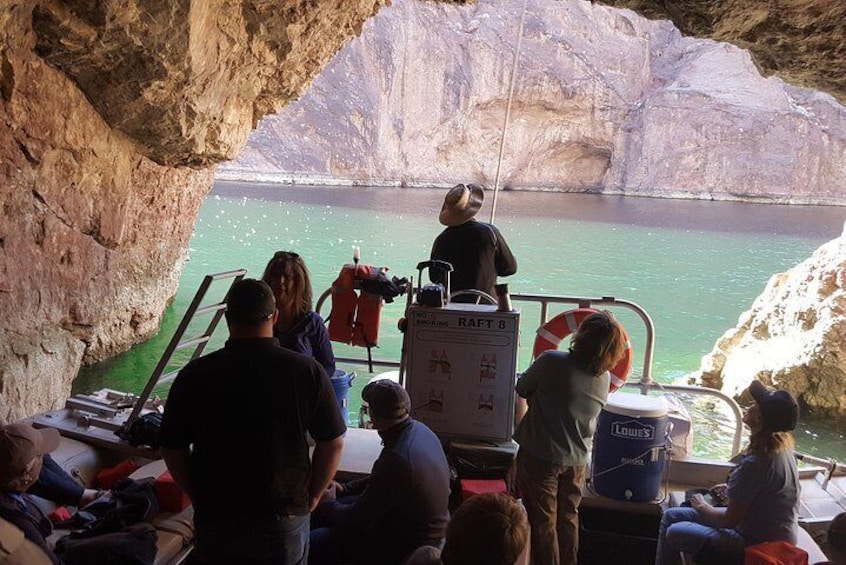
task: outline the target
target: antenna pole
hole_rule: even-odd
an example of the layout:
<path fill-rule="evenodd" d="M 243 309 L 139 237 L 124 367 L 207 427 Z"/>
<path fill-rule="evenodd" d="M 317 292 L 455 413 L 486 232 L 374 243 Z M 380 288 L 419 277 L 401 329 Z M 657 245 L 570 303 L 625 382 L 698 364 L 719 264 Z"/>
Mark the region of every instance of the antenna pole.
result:
<path fill-rule="evenodd" d="M 512 71 L 510 79 L 509 90 L 498 155 L 494 186 L 494 193 L 491 210 L 490 222 L 494 224 L 497 203 L 503 155 L 508 124 L 510 120 L 510 115 L 518 62 L 520 53 L 524 29 L 524 24 L 528 0 L 524 0 L 521 15 L 518 36 L 516 46 L 513 57 Z"/>

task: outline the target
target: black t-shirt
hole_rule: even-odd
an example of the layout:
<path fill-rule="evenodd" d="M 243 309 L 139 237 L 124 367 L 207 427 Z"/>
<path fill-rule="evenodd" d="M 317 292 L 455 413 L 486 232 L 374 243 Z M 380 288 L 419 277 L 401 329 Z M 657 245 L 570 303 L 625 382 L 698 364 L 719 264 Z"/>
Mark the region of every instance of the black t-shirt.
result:
<path fill-rule="evenodd" d="M 447 261 L 453 265 L 454 270 L 451 275 L 451 292 L 468 289 L 478 289 L 495 296 L 494 291 L 497 276 L 509 276 L 517 272 L 517 262 L 505 240 L 496 227 L 490 224 L 472 220 L 460 225 L 446 228 L 434 241 L 430 259 Z M 443 282 L 444 278 L 442 272 L 433 268 L 430 272 L 430 279 L 435 282 Z"/>
<path fill-rule="evenodd" d="M 225 348 L 191 362 L 182 369 L 174 382 L 167 400 L 161 432 L 161 447 L 176 449 L 192 446 L 190 473 L 194 492 L 195 521 L 199 524 L 236 520 L 244 516 L 304 515 L 308 510 L 308 487 L 310 463 L 306 431 L 318 442 L 335 439 L 346 431 L 329 379 L 319 364 L 309 357 L 281 348 L 275 338 L 228 340 Z"/>

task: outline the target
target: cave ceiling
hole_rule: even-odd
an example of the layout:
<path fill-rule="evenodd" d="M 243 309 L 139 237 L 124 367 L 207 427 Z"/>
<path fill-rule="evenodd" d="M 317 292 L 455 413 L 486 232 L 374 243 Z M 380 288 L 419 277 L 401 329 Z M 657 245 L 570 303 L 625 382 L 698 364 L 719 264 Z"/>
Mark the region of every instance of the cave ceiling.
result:
<path fill-rule="evenodd" d="M 322 1 L 230 0 L 133 0 L 117 3 L 100 0 L 44 0 L 36 3 L 33 14 L 36 53 L 75 82 L 110 126 L 130 136 L 148 157 L 161 164 L 204 166 L 235 157 L 259 119 L 298 98 L 331 57 L 350 38 L 359 34 L 363 23 L 391 0 Z M 594 3 L 632 10 L 649 18 L 670 19 L 686 35 L 729 42 L 749 50 L 763 75 L 776 75 L 793 84 L 825 91 L 843 102 L 846 98 L 845 2 L 831 0 L 606 0 Z"/>

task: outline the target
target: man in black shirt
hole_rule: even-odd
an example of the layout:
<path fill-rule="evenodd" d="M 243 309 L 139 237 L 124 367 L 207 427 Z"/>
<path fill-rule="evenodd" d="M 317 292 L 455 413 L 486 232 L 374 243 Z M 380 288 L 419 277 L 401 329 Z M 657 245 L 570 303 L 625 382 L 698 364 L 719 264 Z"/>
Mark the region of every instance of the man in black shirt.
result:
<path fill-rule="evenodd" d="M 445 261 L 451 263 L 454 269 L 450 279 L 451 292 L 469 289 L 478 289 L 495 297 L 494 287 L 497 276 L 509 276 L 517 272 L 517 262 L 503 236 L 494 225 L 477 221 L 474 217 L 481 207 L 484 199 L 484 192 L 481 186 L 471 184 L 467 185 L 459 184 L 447 193 L 439 218 L 440 223 L 447 226 L 435 240 L 431 252 L 431 259 Z M 444 282 L 445 274 L 433 268 L 430 272 L 430 277 L 433 282 Z M 475 296 L 458 297 L 458 302 L 476 302 Z"/>
<path fill-rule="evenodd" d="M 315 528 L 312 532 L 311 565 L 329 565 L 339 563 L 355 563 L 361 565 L 397 565 L 419 547 L 425 545 L 438 546 L 442 541 L 449 518 L 448 505 L 450 490 L 450 476 L 448 464 L 440 440 L 424 423 L 409 418 L 411 403 L 408 395 L 399 383 L 384 379 L 371 382 L 363 389 L 362 398 L 367 402 L 373 425 L 383 440 L 383 450 L 375 462 L 370 477 L 342 484 L 333 483 L 326 501 L 320 504 L 314 515 Z"/>
<path fill-rule="evenodd" d="M 309 357 L 281 348 L 272 333 L 277 314 L 272 290 L 262 281 L 247 279 L 234 283 L 228 295 L 226 317 L 231 336 L 223 349 L 193 361 L 181 370 L 170 391 L 161 430 L 162 453 L 172 476 L 193 501 L 198 555 L 206 563 L 305 564 L 308 558 L 309 512 L 314 509 L 338 467 L 346 429 L 329 380 L 321 366 Z M 310 461 L 307 431 L 317 443 Z"/>

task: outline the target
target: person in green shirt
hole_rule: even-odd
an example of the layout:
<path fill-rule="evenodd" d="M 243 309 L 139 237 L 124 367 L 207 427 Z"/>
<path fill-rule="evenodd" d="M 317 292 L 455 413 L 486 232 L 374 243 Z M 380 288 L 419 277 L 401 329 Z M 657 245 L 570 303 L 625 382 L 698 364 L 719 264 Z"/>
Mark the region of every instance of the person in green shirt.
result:
<path fill-rule="evenodd" d="M 518 426 L 513 439 L 520 445 L 516 460 L 516 478 L 527 512 L 531 529 L 532 562 L 538 565 L 576 564 L 578 549 L 578 512 L 590 443 L 599 413 L 606 402 L 610 383 L 609 369 L 613 368 L 625 353 L 626 338 L 622 329 L 609 312 L 599 312 L 586 317 L 575 333 L 568 352 L 549 350 L 540 355 L 522 375 L 516 384 Z"/>

